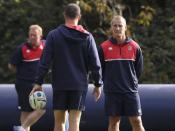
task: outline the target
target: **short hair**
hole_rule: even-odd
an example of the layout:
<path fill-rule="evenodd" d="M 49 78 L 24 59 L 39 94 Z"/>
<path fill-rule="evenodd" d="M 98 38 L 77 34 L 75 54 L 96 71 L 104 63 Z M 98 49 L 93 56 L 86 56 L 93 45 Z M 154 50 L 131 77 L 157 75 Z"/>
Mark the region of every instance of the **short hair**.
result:
<path fill-rule="evenodd" d="M 120 15 L 116 15 L 112 18 L 111 23 L 111 27 L 113 23 L 116 19 L 122 19 L 122 20 L 125 24 L 126 26 L 126 19 L 122 16 Z"/>
<path fill-rule="evenodd" d="M 30 25 L 29 27 L 29 31 L 35 29 L 33 30 L 38 30 L 41 36 L 43 35 L 43 32 L 41 26 L 40 26 L 36 24 L 34 25 Z"/>
<path fill-rule="evenodd" d="M 79 16 L 81 15 L 81 11 L 79 6 L 78 5 L 74 3 L 71 3 L 67 5 L 64 11 L 64 12 L 65 17 L 72 19 L 74 19 Z"/>

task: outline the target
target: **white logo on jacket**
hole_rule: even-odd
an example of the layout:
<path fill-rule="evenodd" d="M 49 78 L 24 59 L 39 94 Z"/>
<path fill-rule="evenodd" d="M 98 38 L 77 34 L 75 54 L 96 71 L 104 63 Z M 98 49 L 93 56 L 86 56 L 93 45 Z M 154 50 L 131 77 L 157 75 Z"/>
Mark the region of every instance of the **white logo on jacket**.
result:
<path fill-rule="evenodd" d="M 108 50 L 111 51 L 114 49 L 111 47 L 109 47 Z"/>
<path fill-rule="evenodd" d="M 131 51 L 132 50 L 132 46 L 128 46 L 128 51 Z"/>
<path fill-rule="evenodd" d="M 28 49 L 25 51 L 28 53 L 30 53 L 30 50 Z"/>

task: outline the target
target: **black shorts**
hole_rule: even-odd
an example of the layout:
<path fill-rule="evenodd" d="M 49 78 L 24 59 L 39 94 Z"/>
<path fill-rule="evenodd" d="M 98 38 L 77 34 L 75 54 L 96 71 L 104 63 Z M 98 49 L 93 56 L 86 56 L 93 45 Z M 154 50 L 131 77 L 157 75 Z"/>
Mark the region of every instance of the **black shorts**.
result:
<path fill-rule="evenodd" d="M 126 94 L 114 93 L 105 93 L 105 111 L 107 116 L 138 116 L 142 115 L 141 105 L 140 102 L 140 98 L 138 93 L 131 94 L 131 93 Z"/>
<path fill-rule="evenodd" d="M 79 110 L 84 111 L 85 109 L 85 102 L 87 91 L 56 91 L 54 92 L 53 93 L 53 109 L 56 110 Z"/>
<path fill-rule="evenodd" d="M 30 107 L 29 100 L 29 95 L 33 87 L 33 84 L 27 81 L 23 81 L 25 82 L 19 82 L 21 83 L 17 82 L 15 85 L 16 91 L 17 91 L 18 99 L 18 108 L 22 111 L 30 112 L 34 110 Z"/>

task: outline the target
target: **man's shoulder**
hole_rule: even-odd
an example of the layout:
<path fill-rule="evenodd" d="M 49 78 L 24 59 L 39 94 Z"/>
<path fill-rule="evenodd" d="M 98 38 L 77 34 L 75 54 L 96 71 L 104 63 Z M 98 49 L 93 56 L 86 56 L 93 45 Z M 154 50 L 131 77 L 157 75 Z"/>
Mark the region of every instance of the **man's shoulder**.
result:
<path fill-rule="evenodd" d="M 16 46 L 16 50 L 22 50 L 22 48 L 24 48 L 26 46 L 27 42 L 24 42 Z"/>
<path fill-rule="evenodd" d="M 139 44 L 135 41 L 132 39 L 128 42 L 128 43 L 134 47 L 136 48 L 140 48 Z"/>
<path fill-rule="evenodd" d="M 104 48 L 110 46 L 111 44 L 110 40 L 109 39 L 104 41 L 100 44 L 101 47 Z"/>
<path fill-rule="evenodd" d="M 48 34 L 50 34 L 50 35 L 55 33 L 59 31 L 60 30 L 58 26 L 57 28 L 50 30 Z"/>

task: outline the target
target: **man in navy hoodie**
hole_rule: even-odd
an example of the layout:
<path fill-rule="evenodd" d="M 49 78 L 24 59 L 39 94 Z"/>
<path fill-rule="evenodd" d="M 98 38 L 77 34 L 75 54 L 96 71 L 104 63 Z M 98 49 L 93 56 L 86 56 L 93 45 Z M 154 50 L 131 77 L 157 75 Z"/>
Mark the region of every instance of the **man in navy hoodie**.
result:
<path fill-rule="evenodd" d="M 95 87 L 93 93 L 97 102 L 101 94 L 101 88 L 102 83 L 101 74 L 101 66 L 95 42 L 93 36 L 80 25 L 78 23 L 81 17 L 80 8 L 77 4 L 72 3 L 67 5 L 64 12 L 65 24 L 61 25 L 57 28 L 49 32 L 46 41 L 46 46 L 44 50 L 43 55 L 41 59 L 35 84 L 33 89 L 31 93 L 37 90 L 42 90 L 41 84 L 43 83 L 44 76 L 48 71 L 50 64 L 52 69 L 52 76 L 53 98 L 53 107 L 55 120 L 55 124 L 54 131 L 65 131 L 65 126 L 66 112 L 69 111 L 69 131 L 79 131 L 79 125 L 82 111 L 85 109 L 85 100 L 88 87 L 88 72 L 91 71 L 93 78 Z"/>
<path fill-rule="evenodd" d="M 109 118 L 109 122 L 108 131 L 119 131 L 120 117 L 123 116 L 128 116 L 132 127 L 132 131 L 145 131 L 142 123 L 141 116 L 142 114 L 140 100 L 138 90 L 138 80 L 141 74 L 143 66 L 143 58 L 141 49 L 137 43 L 132 39 L 127 37 L 125 33 L 127 28 L 126 24 L 126 20 L 121 16 L 114 16 L 111 22 L 112 37 L 101 44 L 99 50 L 100 57 L 103 69 L 104 90 L 105 96 L 105 106 L 106 114 Z"/>

